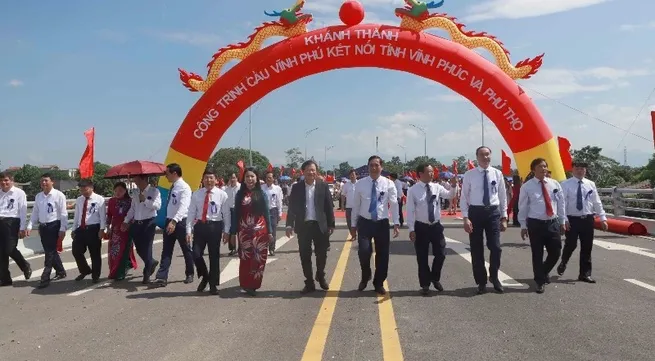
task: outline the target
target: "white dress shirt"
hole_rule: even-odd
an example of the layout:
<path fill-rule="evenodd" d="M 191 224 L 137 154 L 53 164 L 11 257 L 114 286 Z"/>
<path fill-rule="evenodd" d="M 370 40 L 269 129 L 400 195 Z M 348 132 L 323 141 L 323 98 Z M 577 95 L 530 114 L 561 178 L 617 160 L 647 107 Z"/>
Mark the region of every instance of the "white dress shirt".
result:
<path fill-rule="evenodd" d="M 346 208 L 352 208 L 352 205 L 354 201 L 354 196 L 355 188 L 357 181 L 353 182 L 349 180 L 349 181 L 342 185 L 341 191 L 341 195 L 344 195 L 346 198 Z"/>
<path fill-rule="evenodd" d="M 167 207 L 167 219 L 171 219 L 178 223 L 187 217 L 189 207 L 192 195 L 192 191 L 189 185 L 180 177 L 173 185 L 169 192 Z"/>
<path fill-rule="evenodd" d="M 230 206 L 227 193 L 219 188 L 215 186 L 210 192 L 209 204 L 207 209 L 206 220 L 209 221 L 224 221 L 224 233 L 229 233 L 231 224 Z M 203 187 L 193 193 L 188 211 L 186 227 L 187 234 L 189 235 L 193 234 L 193 228 L 196 222 L 197 221 L 201 221 L 207 192 L 207 189 Z"/>
<path fill-rule="evenodd" d="M 45 224 L 59 220 L 61 222 L 60 231 L 65 233 L 68 223 L 68 217 L 66 197 L 61 191 L 53 188 L 47 195 L 43 192 L 38 193 L 36 196 L 30 219 L 26 228 L 27 230 L 31 230 L 34 223 Z"/>
<path fill-rule="evenodd" d="M 225 189 L 226 194 L 227 192 L 228 198 L 228 203 L 231 209 L 235 207 L 235 198 L 236 194 L 240 188 L 241 184 L 237 182 L 235 186 L 234 187 L 227 185 Z"/>
<path fill-rule="evenodd" d="M 74 216 L 73 227 L 72 229 L 75 230 L 81 226 L 82 219 L 83 215 L 85 218 L 85 225 L 88 226 L 98 224 L 100 225 L 100 229 L 104 229 L 106 222 L 106 215 L 105 198 L 93 192 L 89 199 L 87 205 L 86 214 L 82 215 L 83 209 L 86 198 L 82 195 L 76 199 Z"/>
<path fill-rule="evenodd" d="M 434 224 L 440 221 L 441 211 L 440 199 L 453 199 L 457 194 L 458 186 L 450 186 L 448 189 L 441 185 L 433 182 L 425 183 L 419 181 L 408 189 L 406 202 L 407 212 L 407 222 L 410 232 L 414 232 L 414 225 L 416 221 L 430 225 L 429 218 L 428 207 L 433 207 L 435 218 Z M 432 195 L 432 200 L 427 199 L 427 187 L 430 187 Z M 432 203 L 428 206 L 428 201 Z"/>
<path fill-rule="evenodd" d="M 560 183 L 565 194 L 566 212 L 566 216 L 573 216 L 598 215 L 602 221 L 606 221 L 607 219 L 598 191 L 594 182 L 585 178 L 579 179 L 575 177 L 572 177 Z M 582 210 L 577 210 L 577 195 L 578 185 L 581 181 L 582 205 Z"/>
<path fill-rule="evenodd" d="M 132 198 L 131 206 L 124 220 L 124 223 L 128 223 L 133 220 L 137 221 L 141 221 L 152 218 L 157 217 L 157 211 L 159 211 L 162 203 L 160 191 L 155 187 L 149 185 L 141 192 L 137 192 Z M 139 197 L 141 193 L 147 198 L 142 202 L 140 202 Z"/>
<path fill-rule="evenodd" d="M 522 229 L 527 229 L 527 218 L 531 218 L 541 220 L 550 220 L 558 217 L 561 225 L 567 223 L 565 210 L 566 210 L 565 198 L 560 183 L 551 178 L 545 177 L 544 180 L 546 189 L 551 199 L 551 205 L 553 212 L 553 216 L 547 216 L 546 205 L 541 184 L 539 179 L 533 178 L 523 184 L 520 189 L 519 200 L 519 208 L 518 219 Z"/>
<path fill-rule="evenodd" d="M 403 189 L 403 182 L 397 179 L 394 181 L 395 187 L 396 185 L 397 196 L 398 198 L 402 198 L 403 194 L 404 196 Z"/>
<path fill-rule="evenodd" d="M 315 190 L 316 180 L 309 186 L 305 181 L 305 209 L 306 207 L 305 216 L 305 221 L 317 221 L 316 215 L 315 202 L 314 198 L 315 196 Z"/>
<path fill-rule="evenodd" d="M 470 206 L 484 206 L 483 197 L 484 199 L 484 171 L 488 171 L 487 176 L 490 205 L 499 207 L 501 218 L 507 218 L 507 195 L 504 176 L 501 171 L 492 167 L 483 168 L 477 167 L 469 170 L 464 174 L 461 191 L 460 206 L 462 217 L 467 218 Z"/>
<path fill-rule="evenodd" d="M 269 198 L 269 205 L 270 209 L 277 208 L 280 213 L 282 210 L 282 201 L 283 197 L 282 193 L 282 189 L 280 186 L 273 184 L 269 187 L 266 183 L 260 187 Z"/>
<path fill-rule="evenodd" d="M 24 231 L 27 224 L 27 198 L 25 192 L 21 189 L 13 186 L 6 192 L 0 190 L 0 218 L 18 218 L 20 221 L 20 230 Z"/>
<path fill-rule="evenodd" d="M 379 176 L 376 185 L 376 192 L 378 196 L 377 209 L 378 220 L 389 219 L 389 211 L 391 211 L 391 217 L 393 225 L 399 225 L 399 211 L 397 190 L 394 182 L 383 176 Z M 354 197 L 352 206 L 351 223 L 351 227 L 356 227 L 359 216 L 370 220 L 372 215 L 368 212 L 371 201 L 371 192 L 373 184 L 373 179 L 369 176 L 358 181 L 355 186 Z"/>

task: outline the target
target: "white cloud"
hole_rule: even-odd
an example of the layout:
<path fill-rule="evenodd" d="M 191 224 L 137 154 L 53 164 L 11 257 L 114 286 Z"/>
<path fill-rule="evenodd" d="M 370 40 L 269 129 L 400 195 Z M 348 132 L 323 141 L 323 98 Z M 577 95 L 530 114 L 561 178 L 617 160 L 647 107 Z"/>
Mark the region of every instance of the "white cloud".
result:
<path fill-rule="evenodd" d="M 655 29 L 655 21 L 651 21 L 651 22 L 643 24 L 625 24 L 620 26 L 618 30 L 625 31 L 633 31 L 651 29 Z"/>
<path fill-rule="evenodd" d="M 464 20 L 468 22 L 495 19 L 514 19 L 535 17 L 553 14 L 591 6 L 607 2 L 613 0 L 488 0 L 480 4 L 474 5 L 469 8 L 469 14 Z"/>
<path fill-rule="evenodd" d="M 531 90 L 541 93 L 548 97 L 555 98 L 559 98 L 575 94 L 584 93 L 605 92 L 616 88 L 625 87 L 630 84 L 628 79 L 652 74 L 654 72 L 646 69 L 622 69 L 607 67 L 596 67 L 581 70 L 567 69 L 542 69 L 532 78 L 528 80 L 521 80 L 520 82 L 531 96 L 536 97 L 541 96 Z"/>
<path fill-rule="evenodd" d="M 20 87 L 24 85 L 24 82 L 20 80 L 16 79 L 11 79 L 7 84 L 8 86 L 15 87 Z"/>
<path fill-rule="evenodd" d="M 205 47 L 205 46 L 214 47 L 220 46 L 222 38 L 218 35 L 210 33 L 192 32 L 184 32 L 180 31 L 174 32 L 148 31 L 150 35 L 166 41 L 191 45 Z"/>

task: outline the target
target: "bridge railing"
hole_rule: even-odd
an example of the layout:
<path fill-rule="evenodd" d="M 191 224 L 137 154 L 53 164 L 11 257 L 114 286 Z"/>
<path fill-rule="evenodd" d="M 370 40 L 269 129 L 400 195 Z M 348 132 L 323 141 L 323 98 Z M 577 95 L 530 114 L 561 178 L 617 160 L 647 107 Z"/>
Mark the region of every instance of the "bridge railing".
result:
<path fill-rule="evenodd" d="M 655 189 L 641 189 L 621 188 L 615 187 L 613 188 L 599 188 L 598 191 L 606 211 L 608 213 L 618 217 L 624 217 L 626 216 L 638 218 L 655 219 Z"/>

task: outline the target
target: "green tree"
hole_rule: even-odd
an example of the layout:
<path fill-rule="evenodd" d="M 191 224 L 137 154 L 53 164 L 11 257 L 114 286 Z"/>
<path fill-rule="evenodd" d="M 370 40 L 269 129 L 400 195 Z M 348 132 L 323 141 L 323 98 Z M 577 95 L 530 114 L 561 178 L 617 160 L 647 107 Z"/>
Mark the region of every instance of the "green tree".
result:
<path fill-rule="evenodd" d="M 391 173 L 396 173 L 401 177 L 402 177 L 405 169 L 405 165 L 398 156 L 393 156 L 391 160 L 386 162 L 384 166 L 385 170 Z"/>
<path fill-rule="evenodd" d="M 617 174 L 621 166 L 616 160 L 602 155 L 602 148 L 594 146 L 586 146 L 580 149 L 571 151 L 574 161 L 586 162 L 588 166 L 587 171 L 587 178 L 595 182 L 598 187 L 611 187 L 626 181 Z"/>
<path fill-rule="evenodd" d="M 342 162 L 338 165 L 337 172 L 337 176 L 347 176 L 349 171 L 354 168 L 347 162 Z"/>
<path fill-rule="evenodd" d="M 410 171 L 414 171 L 419 164 L 427 163 L 433 166 L 434 167 L 436 167 L 436 171 L 440 171 L 441 166 L 441 162 L 437 161 L 435 158 L 431 157 L 426 158 L 425 156 L 420 156 L 408 161 L 405 165 L 406 169 Z"/>
<path fill-rule="evenodd" d="M 300 149 L 300 148 L 297 147 L 286 150 L 285 153 L 286 165 L 289 169 L 294 168 L 298 170 L 303 162 L 304 162 L 304 158 Z"/>
<path fill-rule="evenodd" d="M 94 192 L 97 194 L 108 197 L 112 195 L 113 191 L 113 186 L 116 181 L 108 179 L 103 179 L 107 172 L 111 167 L 110 165 L 99 162 L 94 162 L 94 174 L 91 179 L 94 184 Z M 80 195 L 77 191 L 77 196 L 70 191 L 68 191 L 70 198 L 75 198 Z M 80 178 L 79 171 L 75 179 L 79 180 Z"/>
<path fill-rule="evenodd" d="M 652 188 L 655 184 L 655 153 L 650 159 L 646 166 L 642 169 L 638 177 L 640 181 L 649 181 Z"/>
<path fill-rule="evenodd" d="M 68 171 L 56 169 L 51 169 L 45 170 L 36 166 L 26 164 L 14 173 L 14 178 L 17 183 L 30 183 L 22 188 L 26 193 L 28 199 L 33 200 L 36 194 L 37 194 L 41 191 L 40 184 L 40 179 L 43 174 L 50 173 L 54 181 L 68 180 L 71 179 Z"/>
<path fill-rule="evenodd" d="M 212 156 L 208 162 L 208 166 L 216 172 L 217 176 L 222 178 L 227 179 L 230 174 L 234 173 L 239 174 L 237 163 L 240 159 L 247 165 L 250 150 L 238 147 L 236 148 L 221 148 Z M 253 165 L 261 175 L 266 169 L 269 163 L 269 159 L 259 152 L 252 150 Z M 202 180 L 198 179 L 199 180 L 186 180 L 190 183 L 197 184 Z"/>

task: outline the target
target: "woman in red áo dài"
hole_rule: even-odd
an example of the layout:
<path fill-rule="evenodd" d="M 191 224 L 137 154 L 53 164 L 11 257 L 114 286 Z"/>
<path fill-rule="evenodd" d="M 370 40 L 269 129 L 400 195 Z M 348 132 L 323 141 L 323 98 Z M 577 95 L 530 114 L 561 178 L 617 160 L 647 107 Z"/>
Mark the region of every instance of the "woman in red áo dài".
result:
<path fill-rule="evenodd" d="M 247 168 L 244 173 L 240 188 L 235 197 L 235 211 L 231 221 L 230 234 L 231 232 L 230 242 L 234 244 L 238 232 L 240 262 L 239 271 L 240 286 L 249 296 L 256 296 L 255 291 L 261 287 L 262 280 L 268 254 L 268 246 L 273 237 L 269 211 L 268 198 L 261 188 L 259 178 L 253 168 Z"/>
<path fill-rule="evenodd" d="M 108 236 L 109 240 L 108 245 L 109 274 L 108 279 L 123 280 L 125 277 L 128 269 L 137 269 L 137 264 L 134 252 L 132 241 L 129 237 L 129 231 L 122 231 L 121 226 L 127 213 L 131 206 L 131 199 L 127 192 L 127 188 L 125 182 L 118 182 L 114 187 L 114 196 L 108 201 L 107 216 Z"/>

